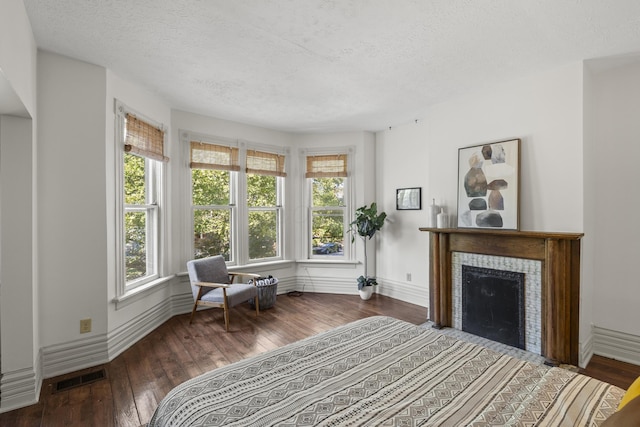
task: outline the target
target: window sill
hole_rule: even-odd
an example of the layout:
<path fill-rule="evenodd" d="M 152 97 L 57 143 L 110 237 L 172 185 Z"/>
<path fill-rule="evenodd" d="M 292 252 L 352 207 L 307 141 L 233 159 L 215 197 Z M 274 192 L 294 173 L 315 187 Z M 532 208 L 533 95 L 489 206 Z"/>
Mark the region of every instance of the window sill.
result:
<path fill-rule="evenodd" d="M 334 267 L 339 266 L 350 267 L 354 267 L 362 263 L 356 260 L 345 260 L 323 259 L 302 259 L 300 260 L 296 260 L 296 263 L 304 265 L 305 264 L 312 265 L 315 267 Z"/>
<path fill-rule="evenodd" d="M 278 260 L 276 261 L 271 261 L 259 262 L 251 263 L 240 266 L 236 266 L 232 265 L 228 267 L 230 271 L 231 270 L 240 270 L 251 269 L 257 267 L 276 267 L 285 266 L 294 262 L 290 260 Z"/>
<path fill-rule="evenodd" d="M 148 296 L 151 293 L 163 288 L 176 276 L 171 274 L 171 276 L 163 277 L 137 287 L 120 296 L 113 299 L 116 305 L 116 310 L 123 308 Z"/>

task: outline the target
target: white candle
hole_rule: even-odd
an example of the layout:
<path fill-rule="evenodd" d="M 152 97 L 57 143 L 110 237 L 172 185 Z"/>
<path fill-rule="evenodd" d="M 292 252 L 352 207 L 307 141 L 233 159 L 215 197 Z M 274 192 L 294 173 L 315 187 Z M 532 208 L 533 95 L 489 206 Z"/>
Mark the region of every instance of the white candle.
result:
<path fill-rule="evenodd" d="M 447 215 L 445 214 L 443 209 L 441 208 L 440 212 L 437 216 L 437 228 L 446 228 L 447 226 Z"/>

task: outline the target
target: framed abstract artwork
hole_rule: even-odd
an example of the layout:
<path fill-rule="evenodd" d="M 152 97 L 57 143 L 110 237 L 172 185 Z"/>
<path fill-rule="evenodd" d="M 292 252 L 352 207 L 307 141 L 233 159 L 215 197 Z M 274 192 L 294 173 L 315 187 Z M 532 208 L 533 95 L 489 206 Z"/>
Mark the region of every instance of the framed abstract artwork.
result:
<path fill-rule="evenodd" d="M 416 187 L 414 188 L 405 188 L 396 190 L 396 210 L 421 210 L 421 187 Z"/>
<path fill-rule="evenodd" d="M 519 230 L 520 157 L 520 139 L 507 140 L 460 148 L 458 154 L 458 181 L 457 224 L 458 228 L 477 228 L 515 230 Z"/>

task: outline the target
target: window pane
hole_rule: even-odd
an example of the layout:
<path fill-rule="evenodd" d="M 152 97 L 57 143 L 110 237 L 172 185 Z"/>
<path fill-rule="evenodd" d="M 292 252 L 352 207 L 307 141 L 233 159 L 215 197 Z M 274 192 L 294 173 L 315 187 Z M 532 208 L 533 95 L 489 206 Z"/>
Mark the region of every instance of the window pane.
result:
<path fill-rule="evenodd" d="M 124 154 L 124 186 L 125 204 L 145 204 L 146 200 L 145 183 L 145 159 L 141 157 L 126 153 Z"/>
<path fill-rule="evenodd" d="M 250 259 L 258 259 L 278 256 L 277 231 L 277 210 L 271 210 L 267 211 L 249 211 L 249 255 Z"/>
<path fill-rule="evenodd" d="M 200 258 L 217 255 L 223 255 L 226 261 L 230 261 L 231 245 L 231 209 L 194 209 L 194 254 L 195 258 Z"/>
<path fill-rule="evenodd" d="M 230 205 L 230 171 L 197 169 L 192 169 L 192 204 L 195 206 L 209 206 Z"/>
<path fill-rule="evenodd" d="M 344 255 L 343 249 L 344 227 L 344 212 L 341 210 L 314 210 L 312 213 L 312 238 L 313 254 L 320 255 Z"/>
<path fill-rule="evenodd" d="M 264 175 L 248 174 L 247 177 L 247 203 L 249 207 L 265 207 L 270 206 L 272 207 L 277 205 L 277 177 Z"/>
<path fill-rule="evenodd" d="M 314 178 L 312 181 L 312 206 L 344 206 L 344 178 L 332 177 L 334 178 Z"/>
<path fill-rule="evenodd" d="M 146 212 L 142 211 L 125 212 L 125 253 L 126 281 L 130 281 L 147 275 L 146 227 L 147 223 Z"/>

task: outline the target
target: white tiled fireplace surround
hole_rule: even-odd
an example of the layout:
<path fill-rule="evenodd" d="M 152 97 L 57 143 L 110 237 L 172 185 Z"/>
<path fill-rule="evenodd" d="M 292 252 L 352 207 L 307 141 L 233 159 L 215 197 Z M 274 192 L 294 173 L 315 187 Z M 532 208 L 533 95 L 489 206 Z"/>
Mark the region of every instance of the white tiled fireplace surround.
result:
<path fill-rule="evenodd" d="M 525 350 L 537 354 L 541 354 L 542 331 L 541 327 L 542 309 L 542 262 L 537 260 L 459 252 L 452 252 L 452 326 L 456 329 L 462 330 L 462 265 L 520 273 L 524 273 L 525 277 Z"/>

